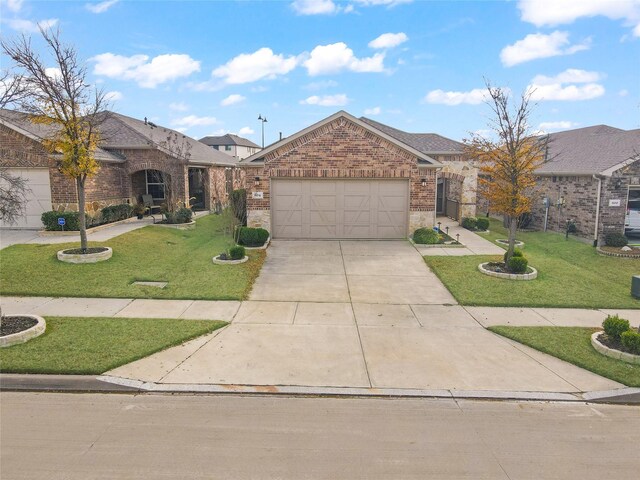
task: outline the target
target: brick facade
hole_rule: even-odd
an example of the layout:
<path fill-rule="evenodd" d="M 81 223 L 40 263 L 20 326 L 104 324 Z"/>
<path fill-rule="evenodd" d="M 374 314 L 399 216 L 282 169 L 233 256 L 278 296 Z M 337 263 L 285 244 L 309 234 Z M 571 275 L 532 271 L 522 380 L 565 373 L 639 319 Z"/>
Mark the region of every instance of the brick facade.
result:
<path fill-rule="evenodd" d="M 270 208 L 270 178 L 326 178 L 359 179 L 367 178 L 376 179 L 385 178 L 408 179 L 410 186 L 410 227 L 433 225 L 435 212 L 436 190 L 436 170 L 432 168 L 419 168 L 416 156 L 357 124 L 343 117 L 339 117 L 293 140 L 266 154 L 263 165 L 255 166 L 248 164 L 245 168 L 246 176 L 245 187 L 248 193 L 247 202 L 249 224 L 265 226 Z M 263 199 L 252 199 L 252 191 L 263 191 Z M 256 186 L 256 177 L 260 178 Z M 422 185 L 423 179 L 427 185 Z"/>

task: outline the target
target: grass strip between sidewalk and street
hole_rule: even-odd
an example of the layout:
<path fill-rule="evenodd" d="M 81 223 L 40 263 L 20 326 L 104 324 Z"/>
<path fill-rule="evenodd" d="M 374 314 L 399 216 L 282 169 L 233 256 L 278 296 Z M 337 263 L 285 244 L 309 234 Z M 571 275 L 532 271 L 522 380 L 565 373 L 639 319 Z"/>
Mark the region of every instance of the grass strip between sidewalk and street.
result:
<path fill-rule="evenodd" d="M 640 365 L 628 363 L 602 355 L 592 347 L 590 339 L 592 334 L 601 329 L 597 328 L 573 327 L 527 327 L 491 326 L 488 330 L 575 365 L 607 378 L 631 387 L 640 387 Z"/>
<path fill-rule="evenodd" d="M 45 317 L 47 324 L 45 333 L 40 336 L 25 343 L 0 349 L 0 372 L 5 373 L 58 374 L 98 375 L 124 364 L 131 362 L 213 331 L 225 325 L 223 321 L 162 319 L 114 318 L 91 317 L 87 318 L 69 317 Z"/>
<path fill-rule="evenodd" d="M 515 281 L 491 277 L 478 272 L 478 264 L 485 262 L 502 260 L 497 256 L 426 256 L 425 261 L 460 304 L 469 306 L 590 308 L 640 309 L 640 300 L 633 298 L 630 293 L 631 279 L 639 270 L 640 262 L 635 259 L 600 256 L 595 248 L 571 237 L 567 240 L 564 235 L 548 232 L 518 232 L 517 239 L 526 243 L 522 250 L 530 265 L 538 270 L 538 278 L 531 281 Z M 498 220 L 491 219 L 490 233 L 478 234 L 490 241 L 507 238 L 507 231 Z"/>

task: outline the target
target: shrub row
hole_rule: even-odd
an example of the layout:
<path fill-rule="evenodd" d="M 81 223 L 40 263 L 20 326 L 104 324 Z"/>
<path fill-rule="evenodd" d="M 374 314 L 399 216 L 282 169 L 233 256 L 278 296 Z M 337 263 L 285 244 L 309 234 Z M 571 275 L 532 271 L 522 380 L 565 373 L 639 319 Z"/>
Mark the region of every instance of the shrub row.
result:
<path fill-rule="evenodd" d="M 126 219 L 132 216 L 133 212 L 133 207 L 129 204 L 118 204 L 120 205 L 107 206 L 101 210 L 101 223 L 110 223 Z"/>
<path fill-rule="evenodd" d="M 105 207 L 101 210 L 99 215 L 91 216 L 85 213 L 85 219 L 87 228 L 103 224 L 111 223 L 127 219 L 133 215 L 133 207 L 128 204 L 120 204 Z M 78 212 L 69 211 L 65 212 L 49 211 L 41 214 L 41 219 L 46 231 L 61 231 L 62 227 L 58 223 L 58 218 L 65 218 L 64 231 L 79 231 L 79 216 Z"/>
<path fill-rule="evenodd" d="M 626 237 L 621 233 L 617 232 L 610 232 L 605 235 L 604 241 L 606 246 L 615 247 L 623 247 L 627 245 L 628 241 Z"/>
<path fill-rule="evenodd" d="M 621 318 L 617 315 L 609 315 L 604 321 L 602 325 L 606 335 L 611 339 L 615 341 L 621 342 L 624 347 L 630 352 L 637 355 L 640 355 L 640 332 L 631 329 L 629 321 L 625 319 Z"/>
<path fill-rule="evenodd" d="M 259 247 L 264 245 L 269 237 L 269 232 L 262 228 L 239 227 L 237 231 L 237 243 L 244 246 L 251 247 Z"/>
<path fill-rule="evenodd" d="M 471 217 L 464 217 L 461 222 L 461 226 L 466 229 L 471 230 L 475 230 L 484 231 L 488 230 L 490 222 L 488 218 L 480 217 L 481 218 Z"/>

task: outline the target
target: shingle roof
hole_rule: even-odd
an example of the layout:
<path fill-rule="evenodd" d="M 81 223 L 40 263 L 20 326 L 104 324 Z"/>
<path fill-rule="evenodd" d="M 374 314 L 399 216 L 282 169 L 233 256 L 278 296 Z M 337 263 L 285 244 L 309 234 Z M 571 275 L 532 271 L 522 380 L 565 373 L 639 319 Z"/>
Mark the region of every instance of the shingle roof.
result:
<path fill-rule="evenodd" d="M 538 169 L 538 173 L 551 174 L 598 174 L 640 155 L 640 129 L 626 131 L 605 125 L 598 125 L 588 127 L 549 134 L 548 162 Z"/>
<path fill-rule="evenodd" d="M 113 112 L 106 112 L 107 117 L 101 127 L 101 131 L 105 148 L 145 148 L 154 147 L 163 149 L 166 144 L 170 145 L 177 140 L 177 147 L 189 151 L 189 163 L 220 165 L 235 165 L 238 161 L 230 156 L 215 150 L 192 138 L 177 131 Z"/>
<path fill-rule="evenodd" d="M 461 143 L 434 133 L 412 133 L 403 131 L 364 117 L 359 118 L 370 125 L 426 154 L 462 154 L 465 146 Z"/>
<path fill-rule="evenodd" d="M 257 148 L 261 147 L 250 140 L 233 134 L 226 134 L 221 136 L 207 136 L 200 139 L 199 141 L 209 146 L 219 146 L 234 145 Z"/>
<path fill-rule="evenodd" d="M 50 125 L 31 122 L 29 114 L 17 111 L 5 109 L 0 109 L 0 119 L 26 132 L 38 140 L 42 140 L 51 137 L 55 134 L 56 126 Z M 97 160 L 111 162 L 122 162 L 125 160 L 120 156 L 101 148 L 97 148 L 95 157 Z"/>

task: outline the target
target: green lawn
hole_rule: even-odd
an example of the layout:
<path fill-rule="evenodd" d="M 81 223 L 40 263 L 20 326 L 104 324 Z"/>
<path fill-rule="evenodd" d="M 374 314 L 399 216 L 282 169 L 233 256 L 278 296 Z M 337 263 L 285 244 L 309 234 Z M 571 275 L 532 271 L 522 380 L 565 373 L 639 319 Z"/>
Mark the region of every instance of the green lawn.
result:
<path fill-rule="evenodd" d="M 493 326 L 489 330 L 538 350 L 556 357 L 602 376 L 631 387 L 640 387 L 640 365 L 631 364 L 607 357 L 597 352 L 590 343 L 590 337 L 598 329 L 592 328 L 570 327 L 525 327 Z"/>
<path fill-rule="evenodd" d="M 512 281 L 486 276 L 477 270 L 478 264 L 500 258 L 493 256 L 439 257 L 425 257 L 425 261 L 443 282 L 460 304 L 467 305 L 500 306 L 561 307 L 603 308 L 640 308 L 640 301 L 630 295 L 631 275 L 640 273 L 640 260 L 599 256 L 594 247 L 573 239 L 565 240 L 564 236 L 553 233 L 535 232 L 519 232 L 516 238 L 525 242 L 524 253 L 530 265 L 538 270 L 538 279 L 531 281 Z M 491 220 L 490 233 L 480 235 L 490 240 L 507 237 L 507 232 L 497 220 Z"/>
<path fill-rule="evenodd" d="M 197 220 L 197 229 L 183 231 L 174 229 L 150 226 L 124 234 L 104 242 L 89 244 L 113 247 L 113 257 L 107 261 L 94 264 L 78 265 L 63 263 L 56 259 L 56 251 L 78 244 L 50 245 L 14 245 L 0 251 L 0 295 L 45 296 L 194 299 L 221 300 L 241 300 L 247 297 L 263 263 L 265 256 L 264 250 L 248 251 L 249 261 L 239 265 L 213 265 L 212 258 L 226 248 L 230 238 L 222 235 L 221 216 L 209 215 Z M 165 281 L 170 283 L 165 289 L 150 287 L 132 286 L 133 281 Z"/>
<path fill-rule="evenodd" d="M 114 368 L 215 330 L 227 324 L 220 321 L 206 321 L 162 319 L 102 318 L 46 317 L 47 326 L 44 334 L 26 343 L 0 349 L 0 371 L 4 373 L 60 374 L 86 374 L 97 375 Z"/>

